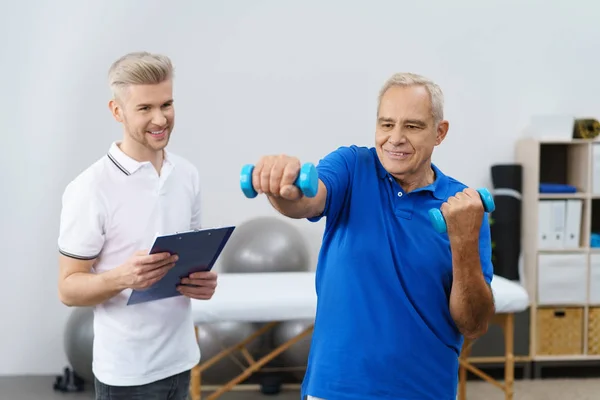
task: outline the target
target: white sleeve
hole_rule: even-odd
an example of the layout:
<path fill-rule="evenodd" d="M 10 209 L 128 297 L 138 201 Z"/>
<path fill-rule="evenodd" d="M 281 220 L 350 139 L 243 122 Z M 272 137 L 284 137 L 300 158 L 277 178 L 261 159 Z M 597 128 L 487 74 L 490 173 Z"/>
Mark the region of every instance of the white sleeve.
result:
<path fill-rule="evenodd" d="M 58 243 L 59 252 L 65 256 L 85 260 L 95 259 L 101 251 L 104 244 L 105 236 L 104 228 L 106 217 L 105 210 L 100 199 L 92 185 L 85 184 L 81 181 L 73 181 L 66 188 L 63 194 Z"/>
<path fill-rule="evenodd" d="M 200 180 L 198 170 L 194 169 L 193 179 L 194 179 L 193 185 L 194 191 L 192 201 L 192 211 L 191 218 L 190 229 L 201 229 L 201 201 Z"/>

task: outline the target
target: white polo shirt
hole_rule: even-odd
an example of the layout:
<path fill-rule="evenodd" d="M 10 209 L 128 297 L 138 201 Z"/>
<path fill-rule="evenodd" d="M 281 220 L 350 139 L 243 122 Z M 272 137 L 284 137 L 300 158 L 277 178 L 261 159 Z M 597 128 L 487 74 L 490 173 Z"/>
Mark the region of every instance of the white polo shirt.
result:
<path fill-rule="evenodd" d="M 198 171 L 190 162 L 165 150 L 165 157 L 160 176 L 150 162 L 138 162 L 123 153 L 118 146 L 118 142 L 113 142 L 107 155 L 97 161 L 69 183 L 63 194 L 58 246 L 61 253 L 70 257 L 85 259 L 98 258 L 91 272 L 102 273 L 122 264 L 137 251 L 149 249 L 156 234 L 167 234 L 200 228 L 200 196 Z M 129 306 L 125 305 L 132 291 L 128 289 L 94 309 L 93 371 L 98 380 L 108 385 L 127 386 L 147 384 L 190 369 L 200 361 L 200 352 L 194 329 L 189 298 L 182 296 Z"/>

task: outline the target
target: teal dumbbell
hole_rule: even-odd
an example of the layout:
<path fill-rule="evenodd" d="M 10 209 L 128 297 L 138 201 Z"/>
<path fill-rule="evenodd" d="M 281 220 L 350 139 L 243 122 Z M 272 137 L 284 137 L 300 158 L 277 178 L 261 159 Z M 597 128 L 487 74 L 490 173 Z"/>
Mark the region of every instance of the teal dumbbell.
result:
<path fill-rule="evenodd" d="M 315 165 L 311 163 L 305 163 L 301 168 L 297 178 L 294 183 L 295 186 L 299 188 L 303 195 L 310 198 L 316 196 L 318 189 L 318 174 Z M 253 198 L 257 196 L 257 193 L 254 189 L 252 182 L 252 173 L 255 166 L 251 164 L 247 164 L 242 167 L 240 179 L 241 190 L 247 198 Z"/>
<path fill-rule="evenodd" d="M 445 233 L 447 229 L 446 223 L 442 213 L 439 209 L 434 208 L 429 210 L 429 216 L 432 224 L 435 230 L 439 233 Z M 484 210 L 489 213 L 493 212 L 495 209 L 495 205 L 493 197 L 489 191 L 485 188 L 481 188 L 477 190 L 479 194 L 483 204 Z"/>

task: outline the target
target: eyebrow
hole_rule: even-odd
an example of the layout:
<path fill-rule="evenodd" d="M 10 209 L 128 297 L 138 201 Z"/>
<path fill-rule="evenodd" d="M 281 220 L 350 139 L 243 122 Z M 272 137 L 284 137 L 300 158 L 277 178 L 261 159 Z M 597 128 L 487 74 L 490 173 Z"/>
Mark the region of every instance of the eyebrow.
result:
<path fill-rule="evenodd" d="M 405 121 L 406 125 L 407 124 L 415 125 L 423 127 L 427 126 L 427 125 L 424 121 L 415 119 L 410 119 Z"/>
<path fill-rule="evenodd" d="M 427 125 L 424 121 L 416 119 L 410 119 L 403 122 L 407 124 L 416 125 L 422 127 L 426 127 Z M 388 117 L 382 117 L 378 118 L 378 123 L 397 123 L 395 122 L 397 121 L 392 118 Z"/>
<path fill-rule="evenodd" d="M 136 105 L 136 108 L 145 107 L 150 107 L 153 105 L 149 104 L 144 103 Z M 166 100 L 163 104 L 173 103 L 175 101 L 172 99 Z"/>

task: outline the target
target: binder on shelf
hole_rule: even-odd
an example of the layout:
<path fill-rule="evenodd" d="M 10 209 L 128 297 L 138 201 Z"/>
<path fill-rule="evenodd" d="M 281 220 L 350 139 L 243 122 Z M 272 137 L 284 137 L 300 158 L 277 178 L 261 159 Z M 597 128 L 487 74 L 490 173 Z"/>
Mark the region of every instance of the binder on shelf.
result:
<path fill-rule="evenodd" d="M 564 242 L 564 248 L 579 248 L 581 244 L 581 228 L 582 218 L 583 200 L 579 199 L 570 199 L 566 201 Z"/>
<path fill-rule="evenodd" d="M 551 234 L 551 203 L 547 200 L 540 200 L 538 204 L 538 247 L 541 249 L 547 249 L 551 248 L 550 236 Z"/>
<path fill-rule="evenodd" d="M 564 246 L 565 223 L 566 205 L 566 200 L 552 200 L 551 203 L 552 210 L 551 223 L 552 232 L 551 241 L 552 248 L 558 249 Z"/>
<path fill-rule="evenodd" d="M 538 245 L 540 249 L 559 249 L 565 247 L 564 240 L 565 234 L 566 204 L 566 200 L 540 200 L 538 207 Z"/>

